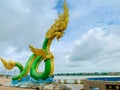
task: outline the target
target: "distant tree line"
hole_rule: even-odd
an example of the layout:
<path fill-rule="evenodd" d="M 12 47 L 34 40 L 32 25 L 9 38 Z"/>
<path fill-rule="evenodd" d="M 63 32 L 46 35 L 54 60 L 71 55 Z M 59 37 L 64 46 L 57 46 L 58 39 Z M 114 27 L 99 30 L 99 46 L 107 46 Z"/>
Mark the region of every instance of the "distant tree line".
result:
<path fill-rule="evenodd" d="M 93 75 L 120 75 L 120 72 L 90 72 L 92 73 L 88 72 L 89 73 L 85 72 L 80 72 L 82 73 L 58 73 L 53 75 L 56 76 L 80 76 Z"/>

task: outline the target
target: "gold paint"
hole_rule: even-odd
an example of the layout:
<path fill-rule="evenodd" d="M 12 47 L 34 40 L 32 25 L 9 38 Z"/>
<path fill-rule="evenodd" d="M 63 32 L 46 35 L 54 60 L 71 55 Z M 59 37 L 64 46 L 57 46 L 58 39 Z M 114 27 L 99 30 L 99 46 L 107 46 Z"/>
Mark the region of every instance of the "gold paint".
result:
<path fill-rule="evenodd" d="M 16 62 L 15 62 L 12 60 L 11 60 L 8 62 L 6 62 L 8 61 L 2 58 L 0 58 L 5 68 L 9 70 L 13 69 L 14 65 L 15 67 Z"/>
<path fill-rule="evenodd" d="M 24 75 L 25 77 L 28 73 L 34 60 L 35 60 L 36 56 L 34 56 L 31 61 L 26 71 L 26 74 Z"/>
<path fill-rule="evenodd" d="M 29 45 L 29 47 L 34 54 L 40 56 L 42 56 L 43 58 L 47 55 L 46 54 L 45 50 L 36 48 L 32 47 L 34 46 Z"/>
<path fill-rule="evenodd" d="M 66 0 L 64 0 L 64 6 L 63 4 L 64 10 L 63 14 L 58 15 L 58 20 L 55 20 L 55 22 L 47 32 L 46 34 L 46 38 L 50 39 L 54 39 L 56 37 L 58 41 L 62 36 L 63 36 L 64 32 L 67 27 L 69 18 L 69 14 L 68 16 L 69 12 L 68 8 L 66 4 Z"/>
<path fill-rule="evenodd" d="M 46 38 L 49 39 L 47 46 L 47 52 L 46 54 L 45 50 L 32 47 L 34 46 L 29 46 L 32 52 L 37 55 L 39 56 L 43 56 L 41 57 L 45 60 L 44 61 L 48 59 L 49 57 L 51 61 L 51 70 L 49 75 L 52 75 L 54 70 L 54 57 L 52 53 L 50 51 L 50 46 L 52 42 L 52 41 L 55 37 L 58 41 L 64 34 L 64 32 L 67 27 L 69 18 L 69 14 L 68 16 L 69 13 L 68 8 L 66 4 L 66 0 L 64 0 L 64 6 L 63 4 L 64 10 L 63 14 L 58 15 L 58 20 L 55 20 L 55 22 L 47 32 L 46 34 Z M 37 70 L 39 69 L 37 69 L 35 70 L 38 72 Z M 39 64 L 41 62 L 40 60 Z M 38 64 L 39 65 L 38 63 L 37 68 L 38 68 Z"/>
<path fill-rule="evenodd" d="M 51 61 L 50 60 L 51 64 L 51 68 L 49 76 L 53 75 L 54 69 L 54 56 L 51 52 L 48 56 L 47 54 L 45 59 L 44 60 L 44 61 L 48 59 L 49 57 Z"/>
<path fill-rule="evenodd" d="M 48 59 L 48 58 L 52 60 L 53 58 L 54 60 L 54 55 L 51 53 L 47 55 L 46 56 L 44 59 L 44 61 Z"/>
<path fill-rule="evenodd" d="M 54 58 L 53 54 L 49 52 L 49 49 L 48 52 L 47 56 L 45 50 L 36 48 L 32 47 L 34 46 L 29 45 L 30 48 L 33 53 L 38 56 L 43 56 L 41 57 L 45 60 L 49 58 L 52 59 L 50 58 Z"/>
<path fill-rule="evenodd" d="M 49 76 L 53 74 L 54 68 L 54 57 L 50 52 L 50 46 L 52 42 L 52 41 L 55 37 L 58 41 L 64 34 L 64 32 L 67 27 L 69 19 L 69 12 L 68 8 L 66 4 L 66 0 L 64 0 L 64 6 L 63 4 L 64 10 L 63 14 L 61 14 L 58 16 L 58 20 L 55 20 L 55 22 L 47 32 L 46 34 L 46 38 L 49 39 L 47 46 L 47 49 L 48 55 L 46 55 L 45 61 L 46 59 L 46 58 L 50 58 L 51 60 L 51 70 Z"/>
<path fill-rule="evenodd" d="M 47 46 L 47 51 L 46 51 L 42 49 L 34 48 L 34 47 L 30 45 L 29 47 L 34 54 L 38 56 L 42 56 L 42 59 L 44 59 L 44 61 L 48 59 L 49 57 L 51 61 L 51 70 L 49 75 L 52 75 L 54 70 L 54 58 L 53 54 L 51 54 L 50 50 L 50 46 L 52 42 L 52 40 L 56 38 L 58 41 L 64 34 L 64 32 L 67 27 L 69 19 L 69 12 L 68 8 L 66 4 L 66 0 L 64 0 L 64 6 L 63 4 L 64 10 L 63 14 L 58 15 L 58 19 L 56 20 L 55 21 L 55 22 L 50 28 L 47 32 L 46 34 L 46 38 L 49 40 Z M 1 58 L 0 58 L 3 64 L 6 69 L 10 70 L 15 66 L 16 62 L 15 62 L 12 60 L 11 59 L 8 63 L 5 59 Z M 31 62 L 25 74 L 26 75 L 27 75 L 30 69 L 31 65 L 36 57 L 35 55 Z M 21 79 L 20 77 L 19 81 Z M 37 67 L 38 69 L 38 64 Z"/>
<path fill-rule="evenodd" d="M 49 55 L 50 53 L 50 46 L 52 42 L 52 39 L 49 39 L 47 46 L 47 51 Z"/>
<path fill-rule="evenodd" d="M 37 62 L 36 71 L 36 72 L 40 74 L 43 73 L 38 71 L 39 64 L 40 64 L 42 60 L 39 60 L 38 64 Z M 41 59 L 43 59 L 42 57 Z"/>
<path fill-rule="evenodd" d="M 54 59 L 51 59 L 51 70 L 49 76 L 53 75 L 54 69 Z"/>

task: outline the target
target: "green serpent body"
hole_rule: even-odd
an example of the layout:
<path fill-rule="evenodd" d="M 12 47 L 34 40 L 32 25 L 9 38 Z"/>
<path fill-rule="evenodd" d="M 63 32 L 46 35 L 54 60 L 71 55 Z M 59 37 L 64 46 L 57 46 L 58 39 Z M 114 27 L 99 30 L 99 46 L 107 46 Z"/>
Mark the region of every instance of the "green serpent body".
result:
<path fill-rule="evenodd" d="M 64 10 L 63 14 L 61 14 L 58 16 L 58 20 L 55 20 L 55 22 L 47 32 L 42 47 L 42 49 L 35 48 L 32 46 L 30 46 L 31 50 L 33 53 L 29 58 L 24 68 L 23 68 L 22 64 L 18 63 L 20 62 L 15 62 L 12 60 L 8 62 L 5 59 L 1 58 L 0 58 L 5 68 L 9 70 L 13 69 L 14 66 L 18 67 L 20 70 L 20 74 L 17 75 L 12 77 L 13 82 L 14 81 L 16 80 L 20 80 L 24 77 L 27 76 L 30 71 L 30 76 L 36 80 L 40 80 L 40 79 L 44 80 L 48 78 L 49 76 L 53 75 L 54 67 L 54 57 L 52 53 L 50 51 L 50 46 L 52 42 L 55 38 L 58 40 L 64 35 L 64 32 L 67 27 L 69 18 L 69 13 L 68 9 L 66 5 L 66 1 L 64 0 L 64 6 L 63 4 Z M 44 59 L 45 64 L 45 68 L 43 72 L 39 72 L 38 69 L 39 64 L 43 61 Z"/>
<path fill-rule="evenodd" d="M 42 56 L 38 56 L 34 61 L 32 65 L 30 70 L 30 74 L 33 78 L 37 80 L 40 79 L 46 79 L 50 74 L 50 73 L 52 66 L 51 67 L 52 63 L 51 65 L 51 59 L 49 58 L 43 62 L 45 62 L 45 68 L 44 72 L 41 73 L 37 72 L 36 72 L 38 68 L 39 67 L 35 67 L 39 65 L 39 64 L 42 60 Z M 47 47 L 49 39 L 45 38 L 42 48 L 43 49 L 47 52 L 45 53 L 48 54 L 47 49 Z"/>
<path fill-rule="evenodd" d="M 15 67 L 16 65 L 19 69 L 21 74 L 21 72 L 22 72 L 24 68 L 23 68 L 22 64 L 21 64 L 18 62 L 16 62 Z"/>
<path fill-rule="evenodd" d="M 25 66 L 25 67 L 20 74 L 13 77 L 12 76 L 12 80 L 19 80 L 23 78 L 21 77 L 24 77 L 27 72 L 25 71 L 29 71 L 27 70 L 29 66 L 30 67 L 31 60 L 33 60 L 33 57 L 36 55 L 32 54 L 28 60 Z M 18 67 L 18 66 L 17 65 L 17 67 Z"/>
<path fill-rule="evenodd" d="M 51 61 L 49 58 L 46 60 L 45 61 L 45 69 L 43 73 L 41 73 L 37 72 L 38 67 L 35 66 L 38 66 L 43 59 L 42 56 L 37 56 L 34 54 L 32 54 L 28 60 L 26 64 L 24 69 L 22 70 L 20 74 L 13 77 L 12 76 L 12 80 L 19 80 L 26 76 L 28 73 L 30 69 L 30 73 L 31 77 L 32 77 L 37 80 L 41 79 L 45 79 L 49 76 L 51 69 L 51 64 L 52 66 Z M 48 41 L 50 41 L 46 38 L 45 38 L 42 49 L 44 49 L 46 51 L 46 55 L 48 53 L 47 50 Z"/>

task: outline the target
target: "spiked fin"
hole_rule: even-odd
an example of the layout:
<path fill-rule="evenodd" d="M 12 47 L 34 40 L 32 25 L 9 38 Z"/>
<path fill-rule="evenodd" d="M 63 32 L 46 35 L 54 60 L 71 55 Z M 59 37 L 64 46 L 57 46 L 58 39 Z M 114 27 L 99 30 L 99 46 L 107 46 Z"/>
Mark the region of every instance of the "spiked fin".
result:
<path fill-rule="evenodd" d="M 46 55 L 46 54 L 45 50 L 36 48 L 32 47 L 34 46 L 29 45 L 29 47 L 33 53 L 39 56 L 43 55 L 41 56 L 45 57 Z"/>
<path fill-rule="evenodd" d="M 8 62 L 6 62 L 8 61 L 2 58 L 0 58 L 5 68 L 9 70 L 13 69 L 14 65 L 15 67 L 16 62 L 15 62 L 12 60 L 11 60 Z"/>

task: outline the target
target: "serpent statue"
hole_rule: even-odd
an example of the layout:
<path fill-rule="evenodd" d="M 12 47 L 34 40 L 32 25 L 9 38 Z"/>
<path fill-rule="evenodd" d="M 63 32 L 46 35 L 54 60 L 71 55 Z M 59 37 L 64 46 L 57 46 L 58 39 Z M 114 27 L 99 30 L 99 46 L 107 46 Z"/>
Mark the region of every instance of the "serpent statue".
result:
<path fill-rule="evenodd" d="M 67 28 L 69 17 L 69 12 L 68 8 L 66 4 L 66 1 L 64 0 L 64 4 L 63 6 L 64 10 L 62 14 L 58 15 L 58 19 L 56 20 L 55 21 L 55 22 L 46 33 L 46 34 L 42 47 L 42 49 L 38 48 L 34 48 L 34 47 L 30 45 L 29 47 L 31 50 L 33 54 L 30 56 L 24 68 L 23 65 L 18 62 L 16 62 L 12 60 L 11 59 L 8 63 L 8 61 L 2 58 L 0 58 L 5 68 L 9 70 L 13 69 L 15 66 L 19 68 L 20 70 L 20 74 L 17 75 L 12 77 L 13 82 L 14 81 L 17 80 L 21 80 L 23 78 L 28 75 L 29 71 L 30 72 L 30 76 L 36 80 L 44 80 L 50 76 L 53 75 L 54 69 L 54 56 L 50 51 L 50 46 L 52 42 L 55 38 L 58 40 L 63 36 L 66 28 Z M 38 69 L 39 64 L 40 64 L 42 60 L 43 61 L 44 59 L 45 67 L 43 72 L 39 72 Z"/>

